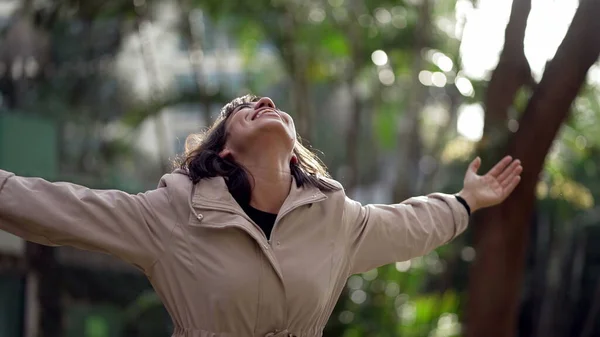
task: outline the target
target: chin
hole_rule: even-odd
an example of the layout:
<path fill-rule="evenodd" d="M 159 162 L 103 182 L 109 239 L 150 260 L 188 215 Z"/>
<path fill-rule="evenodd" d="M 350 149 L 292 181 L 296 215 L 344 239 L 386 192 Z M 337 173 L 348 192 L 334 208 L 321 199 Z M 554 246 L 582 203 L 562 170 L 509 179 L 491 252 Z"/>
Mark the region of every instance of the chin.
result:
<path fill-rule="evenodd" d="M 265 120 L 260 123 L 257 127 L 261 132 L 269 132 L 280 133 L 282 132 L 288 134 L 295 134 L 295 130 L 294 130 L 284 123 L 282 120 L 278 119 L 271 118 Z"/>
<path fill-rule="evenodd" d="M 258 141 L 262 143 L 263 142 L 268 145 L 269 144 L 289 142 L 291 147 L 293 147 L 295 140 L 295 132 L 281 122 L 276 122 L 274 123 L 266 123 L 260 126 L 262 127 L 256 129 L 255 136 L 254 138 Z"/>

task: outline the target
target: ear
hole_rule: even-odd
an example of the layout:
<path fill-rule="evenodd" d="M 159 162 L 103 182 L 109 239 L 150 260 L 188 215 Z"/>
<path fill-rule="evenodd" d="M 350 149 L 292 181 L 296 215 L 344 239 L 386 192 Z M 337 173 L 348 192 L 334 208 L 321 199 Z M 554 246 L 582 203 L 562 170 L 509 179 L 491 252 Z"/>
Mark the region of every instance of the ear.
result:
<path fill-rule="evenodd" d="M 225 148 L 219 153 L 219 157 L 221 157 L 223 159 L 231 155 L 232 153 L 230 149 L 229 148 Z"/>

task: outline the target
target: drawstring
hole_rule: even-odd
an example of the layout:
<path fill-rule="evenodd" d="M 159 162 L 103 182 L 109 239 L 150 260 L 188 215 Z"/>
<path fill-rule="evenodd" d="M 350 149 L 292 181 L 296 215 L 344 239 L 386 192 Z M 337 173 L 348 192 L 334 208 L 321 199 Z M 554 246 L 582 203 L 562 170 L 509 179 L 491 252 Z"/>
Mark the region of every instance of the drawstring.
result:
<path fill-rule="evenodd" d="M 272 332 L 267 333 L 265 336 L 266 337 L 297 337 L 289 332 L 286 328 L 285 330 L 276 330 Z"/>

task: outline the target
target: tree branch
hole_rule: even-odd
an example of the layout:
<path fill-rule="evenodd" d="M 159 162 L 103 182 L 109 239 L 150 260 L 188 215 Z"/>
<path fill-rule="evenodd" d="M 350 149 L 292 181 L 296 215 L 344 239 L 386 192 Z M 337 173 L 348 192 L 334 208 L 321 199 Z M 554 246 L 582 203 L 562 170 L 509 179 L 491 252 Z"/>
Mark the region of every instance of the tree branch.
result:
<path fill-rule="evenodd" d="M 519 89 L 524 86 L 532 86 L 533 80 L 529 64 L 524 53 L 524 39 L 528 18 L 531 8 L 531 0 L 513 0 L 510 18 L 505 31 L 505 42 L 496 68 L 489 83 L 485 98 L 485 104 L 486 110 L 484 128 L 484 138 L 479 146 L 495 146 L 500 141 L 498 135 L 505 133 L 509 110 Z"/>

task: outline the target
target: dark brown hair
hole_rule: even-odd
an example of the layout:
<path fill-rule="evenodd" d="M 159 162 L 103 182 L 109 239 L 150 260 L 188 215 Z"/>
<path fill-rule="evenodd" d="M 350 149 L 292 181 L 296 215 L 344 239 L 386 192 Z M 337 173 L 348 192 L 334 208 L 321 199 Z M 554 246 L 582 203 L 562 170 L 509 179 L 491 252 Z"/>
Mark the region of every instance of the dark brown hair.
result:
<path fill-rule="evenodd" d="M 230 192 L 237 200 L 246 203 L 250 201 L 251 192 L 250 175 L 244 167 L 230 158 L 222 158 L 218 155 L 223 149 L 227 139 L 226 122 L 239 105 L 257 101 L 261 98 L 253 95 L 246 95 L 234 99 L 223 107 L 218 118 L 208 130 L 200 134 L 193 134 L 187 137 L 185 147 L 185 153 L 175 165 L 186 171 L 194 184 L 198 183 L 202 179 L 220 176 L 224 177 Z M 316 187 L 323 191 L 331 191 L 339 189 L 332 184 L 325 183 L 320 177 L 330 177 L 324 165 L 318 156 L 302 145 L 298 135 L 293 151 L 298 159 L 296 163 L 290 163 L 290 171 L 298 186 L 311 185 Z"/>

